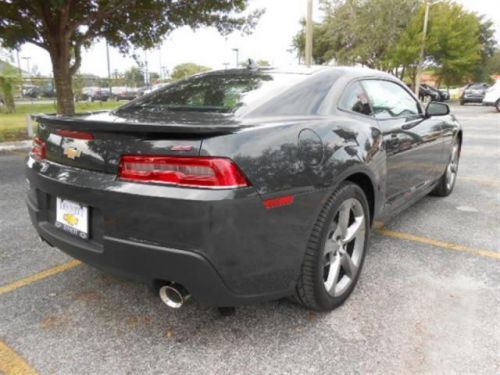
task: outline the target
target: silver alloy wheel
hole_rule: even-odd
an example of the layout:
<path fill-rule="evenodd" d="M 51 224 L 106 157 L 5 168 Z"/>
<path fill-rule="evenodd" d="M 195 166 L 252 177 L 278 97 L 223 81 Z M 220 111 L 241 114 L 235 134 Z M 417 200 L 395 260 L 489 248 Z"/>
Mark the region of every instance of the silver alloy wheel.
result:
<path fill-rule="evenodd" d="M 459 154 L 459 147 L 457 141 L 455 140 L 453 145 L 452 152 L 449 163 L 448 164 L 446 172 L 446 187 L 448 191 L 452 188 L 456 178 L 458 168 Z"/>
<path fill-rule="evenodd" d="M 328 233 L 324 249 L 324 259 L 323 280 L 326 291 L 333 297 L 337 297 L 341 295 L 346 291 L 356 278 L 359 271 L 365 248 L 365 236 L 366 232 L 365 215 L 361 202 L 353 197 L 344 201 L 336 212 Z"/>

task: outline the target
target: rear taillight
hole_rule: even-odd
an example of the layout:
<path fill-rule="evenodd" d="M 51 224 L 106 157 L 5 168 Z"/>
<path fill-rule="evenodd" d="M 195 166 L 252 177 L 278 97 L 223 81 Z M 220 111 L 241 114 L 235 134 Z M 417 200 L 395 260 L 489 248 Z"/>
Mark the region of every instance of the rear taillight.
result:
<path fill-rule="evenodd" d="M 131 181 L 150 183 L 160 183 L 179 186 L 209 188 L 233 188 L 250 186 L 249 182 L 235 163 L 231 160 L 226 158 L 206 157 L 184 157 L 129 155 L 122 156 L 119 171 L 119 178 Z"/>
<path fill-rule="evenodd" d="M 36 137 L 33 138 L 32 148 L 30 153 L 32 158 L 36 160 L 44 160 L 46 157 L 46 143 L 40 138 L 36 136 Z"/>

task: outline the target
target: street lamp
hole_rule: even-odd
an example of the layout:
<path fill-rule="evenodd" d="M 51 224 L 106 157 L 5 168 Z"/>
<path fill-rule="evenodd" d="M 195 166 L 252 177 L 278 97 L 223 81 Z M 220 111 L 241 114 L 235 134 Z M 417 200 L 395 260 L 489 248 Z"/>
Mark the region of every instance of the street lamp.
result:
<path fill-rule="evenodd" d="M 306 25 L 306 29 L 305 52 L 305 63 L 307 67 L 310 67 L 312 63 L 312 54 L 313 32 L 312 11 L 313 7 L 312 0 L 308 0 L 307 4 Z"/>
<path fill-rule="evenodd" d="M 27 66 L 27 71 L 28 77 L 29 79 L 31 75 L 30 72 L 30 61 L 31 57 L 22 57 L 22 59 L 26 60 Z"/>
<path fill-rule="evenodd" d="M 239 49 L 237 48 L 233 48 L 232 51 L 234 51 L 236 55 L 236 68 L 238 68 L 239 64 Z"/>
<path fill-rule="evenodd" d="M 429 12 L 431 6 L 436 4 L 442 2 L 442 0 L 435 1 L 429 0 L 425 0 L 425 11 L 423 29 L 423 33 L 421 46 L 417 68 L 415 83 L 415 94 L 418 98 L 419 94 L 419 90 L 421 79 L 422 70 L 425 51 L 426 38 L 428 26 Z"/>

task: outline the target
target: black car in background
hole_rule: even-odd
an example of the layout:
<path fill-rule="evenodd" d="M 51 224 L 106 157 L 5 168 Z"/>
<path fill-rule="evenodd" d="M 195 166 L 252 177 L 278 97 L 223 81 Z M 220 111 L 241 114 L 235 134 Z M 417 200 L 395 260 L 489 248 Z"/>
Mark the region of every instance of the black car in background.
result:
<path fill-rule="evenodd" d="M 491 86 L 486 83 L 469 83 L 464 89 L 460 97 L 460 106 L 468 103 L 482 103 L 487 89 Z"/>
<path fill-rule="evenodd" d="M 28 183 L 27 203 L 32 222 L 42 240 L 87 263 L 110 272 L 147 283 L 168 306 L 179 308 L 190 295 L 201 303 L 217 306 L 231 306 L 291 296 L 307 308 L 325 311 L 341 305 L 353 291 L 362 270 L 373 220 L 389 218 L 428 194 L 447 196 L 452 192 L 456 179 L 463 131 L 445 103 L 431 102 L 425 109 L 405 84 L 390 74 L 367 69 L 323 66 L 297 69 L 238 69 L 211 72 L 178 81 L 135 100 L 111 112 L 70 116 L 38 116 L 38 131 L 26 167 Z"/>
<path fill-rule="evenodd" d="M 419 93 L 419 97 L 422 101 L 427 102 L 432 101 L 443 102 L 449 100 L 450 97 L 448 92 L 445 90 L 440 90 L 426 84 L 421 84 L 420 86 Z"/>

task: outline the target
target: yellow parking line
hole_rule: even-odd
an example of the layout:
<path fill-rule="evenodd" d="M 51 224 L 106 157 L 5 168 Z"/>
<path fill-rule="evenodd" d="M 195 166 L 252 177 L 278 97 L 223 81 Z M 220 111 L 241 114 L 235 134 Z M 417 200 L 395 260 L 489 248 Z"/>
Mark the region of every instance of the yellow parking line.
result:
<path fill-rule="evenodd" d="M 44 279 L 59 273 L 67 271 L 81 264 L 81 262 L 77 260 L 73 260 L 68 262 L 45 270 L 14 282 L 0 287 L 0 295 L 11 292 L 17 289 L 33 283 Z"/>
<path fill-rule="evenodd" d="M 376 232 L 382 235 L 394 238 L 422 243 L 449 250 L 464 252 L 479 256 L 491 258 L 498 259 L 500 260 L 500 252 L 490 251 L 462 245 L 448 242 L 415 235 L 407 233 L 395 231 L 383 228 L 381 228 L 376 230 Z"/>
<path fill-rule="evenodd" d="M 38 374 L 23 358 L 12 349 L 0 340 L 0 373 L 7 375 L 34 375 Z"/>
<path fill-rule="evenodd" d="M 500 185 L 500 179 L 478 176 L 463 176 L 459 175 L 457 180 L 466 180 L 473 181 L 490 185 Z"/>

